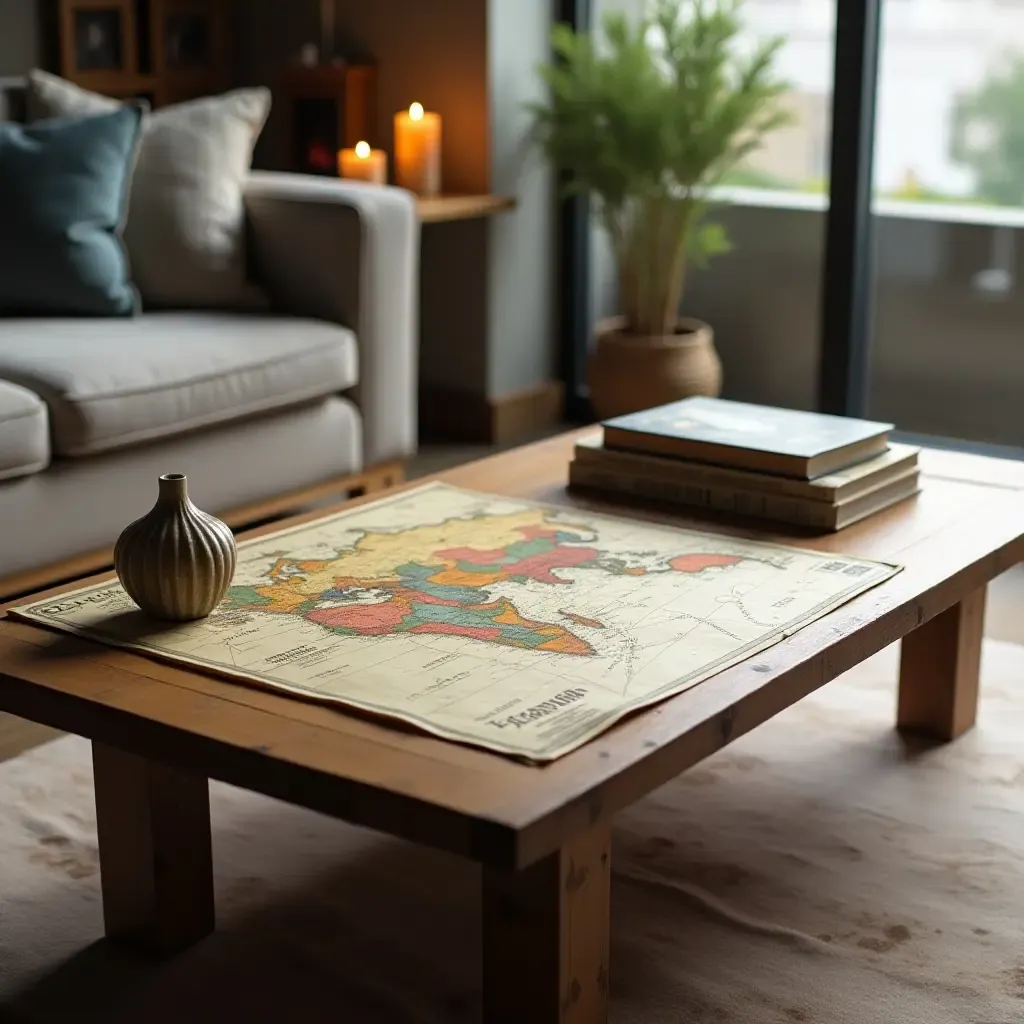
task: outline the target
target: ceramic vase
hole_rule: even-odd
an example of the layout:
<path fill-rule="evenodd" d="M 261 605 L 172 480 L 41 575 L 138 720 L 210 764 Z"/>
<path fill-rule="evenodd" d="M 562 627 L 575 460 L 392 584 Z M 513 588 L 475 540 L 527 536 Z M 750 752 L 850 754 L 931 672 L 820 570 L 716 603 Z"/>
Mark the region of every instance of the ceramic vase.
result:
<path fill-rule="evenodd" d="M 160 476 L 157 502 L 149 513 L 129 525 L 120 536 L 114 549 L 114 566 L 121 583 L 132 600 L 145 612 L 155 618 L 173 621 L 190 621 L 208 616 L 220 602 L 231 583 L 236 565 L 236 550 L 233 534 L 226 524 L 197 508 L 188 498 L 186 477 L 180 473 Z"/>
<path fill-rule="evenodd" d="M 693 319 L 680 319 L 675 334 L 647 336 L 632 334 L 624 330 L 625 318 L 612 318 L 599 325 L 596 342 L 588 368 L 588 382 L 592 406 L 598 418 L 605 419 L 650 408 L 696 395 L 717 397 L 722 387 L 722 366 L 714 344 L 713 330 L 706 323 Z"/>

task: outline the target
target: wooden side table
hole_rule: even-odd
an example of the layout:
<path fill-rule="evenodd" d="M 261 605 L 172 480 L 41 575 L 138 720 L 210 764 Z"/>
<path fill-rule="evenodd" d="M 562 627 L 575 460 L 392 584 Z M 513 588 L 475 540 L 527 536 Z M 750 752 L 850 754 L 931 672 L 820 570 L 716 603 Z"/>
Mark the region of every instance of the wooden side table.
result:
<path fill-rule="evenodd" d="M 421 222 L 425 224 L 458 221 L 480 218 L 513 209 L 517 204 L 514 198 L 495 195 L 450 195 L 444 196 L 419 198 L 418 203 Z"/>

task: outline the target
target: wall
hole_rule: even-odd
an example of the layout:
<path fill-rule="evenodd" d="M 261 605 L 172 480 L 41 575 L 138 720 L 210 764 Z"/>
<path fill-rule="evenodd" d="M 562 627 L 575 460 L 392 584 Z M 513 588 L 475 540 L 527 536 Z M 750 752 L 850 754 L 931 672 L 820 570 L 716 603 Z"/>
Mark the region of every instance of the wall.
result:
<path fill-rule="evenodd" d="M 43 60 L 39 19 L 38 0 L 0 0 L 0 77 L 22 75 Z"/>
<path fill-rule="evenodd" d="M 393 114 L 416 100 L 444 115 L 444 180 L 447 191 L 487 192 L 490 174 L 486 4 L 473 0 L 391 0 L 366 3 L 361 0 L 339 0 L 337 7 L 339 51 L 354 59 L 371 57 L 378 63 L 377 122 L 373 145 L 392 151 Z M 424 231 L 422 244 L 421 303 L 421 383 L 486 394 L 487 276 L 488 231 L 485 222 L 432 226 Z M 239 84 L 270 84 L 306 43 L 319 41 L 318 3 L 248 0 L 239 18 L 235 41 Z M 256 154 L 258 166 L 287 167 L 284 112 L 278 103 L 272 114 Z"/>
<path fill-rule="evenodd" d="M 415 101 L 443 113 L 443 178 L 445 191 L 472 193 L 489 192 L 490 172 L 487 48 L 487 7 L 482 0 L 377 0 L 339 0 L 337 18 L 343 45 L 358 53 L 372 54 L 379 61 L 377 145 L 391 149 L 394 113 Z M 488 346 L 487 274 L 489 237 L 487 221 L 431 226 L 423 232 L 421 255 L 421 384 L 486 395 Z"/>
<path fill-rule="evenodd" d="M 489 176 L 487 82 L 487 31 L 486 4 L 473 0 L 375 0 L 337 0 L 339 52 L 353 59 L 373 59 L 379 64 L 376 135 L 368 140 L 375 146 L 391 150 L 393 113 L 416 100 L 443 113 L 449 144 L 444 147 L 444 180 L 451 191 L 478 192 L 485 189 Z M 248 0 L 240 6 L 235 42 L 239 83 L 274 85 L 274 79 L 287 64 L 294 61 L 303 44 L 319 40 L 317 0 Z M 284 166 L 283 112 L 279 107 L 270 117 L 260 155 L 266 166 Z"/>
<path fill-rule="evenodd" d="M 517 393 L 551 379 L 554 375 L 555 345 L 554 277 L 556 273 L 555 188 L 553 172 L 529 141 L 530 117 L 524 104 L 543 99 L 543 88 L 535 66 L 548 57 L 552 12 L 552 0 L 490 0 L 488 24 L 492 191 L 516 196 L 519 204 L 513 213 L 493 218 L 490 224 L 488 367 L 486 387 L 491 398 Z"/>

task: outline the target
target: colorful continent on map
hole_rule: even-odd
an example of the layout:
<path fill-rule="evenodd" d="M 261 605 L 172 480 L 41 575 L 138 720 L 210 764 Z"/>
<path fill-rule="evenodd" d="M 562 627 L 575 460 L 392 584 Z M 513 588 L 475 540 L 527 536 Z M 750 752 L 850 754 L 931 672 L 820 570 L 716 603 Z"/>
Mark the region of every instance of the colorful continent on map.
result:
<path fill-rule="evenodd" d="M 724 568 L 742 561 L 739 556 L 711 553 L 683 554 L 654 569 L 631 565 L 592 546 L 593 529 L 548 521 L 544 509 L 531 509 L 505 514 L 491 514 L 394 532 L 366 532 L 354 545 L 332 558 L 306 561 L 280 557 L 268 573 L 266 584 L 232 587 L 223 609 L 302 617 L 344 636 L 380 636 L 404 633 L 458 636 L 500 645 L 582 656 L 596 653 L 589 642 L 562 623 L 533 620 L 522 615 L 508 598 L 489 593 L 495 583 L 536 583 L 558 587 L 571 587 L 572 580 L 559 575 L 559 570 L 582 569 L 624 576 L 643 576 L 657 570 L 695 574 L 710 568 Z M 577 627 L 604 629 L 604 623 L 562 607 L 557 614 Z"/>

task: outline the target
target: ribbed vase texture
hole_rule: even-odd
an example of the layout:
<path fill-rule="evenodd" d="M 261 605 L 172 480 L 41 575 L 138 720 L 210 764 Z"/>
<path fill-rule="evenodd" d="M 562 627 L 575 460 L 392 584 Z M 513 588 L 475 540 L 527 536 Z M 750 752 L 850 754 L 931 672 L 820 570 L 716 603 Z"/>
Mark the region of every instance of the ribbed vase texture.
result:
<path fill-rule="evenodd" d="M 217 607 L 231 583 L 236 565 L 236 549 L 233 534 L 226 524 L 199 509 L 188 499 L 186 478 L 179 473 L 160 476 L 158 499 L 151 512 L 127 526 L 117 541 L 114 553 L 115 570 L 126 592 L 143 611 L 155 618 L 176 621 L 187 621 L 206 617 Z"/>

